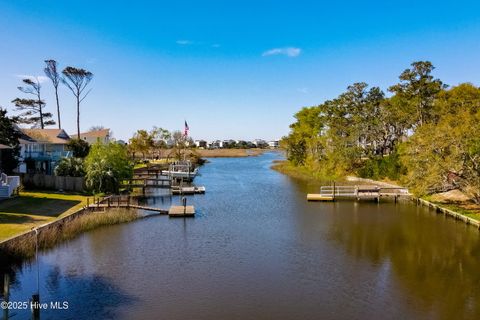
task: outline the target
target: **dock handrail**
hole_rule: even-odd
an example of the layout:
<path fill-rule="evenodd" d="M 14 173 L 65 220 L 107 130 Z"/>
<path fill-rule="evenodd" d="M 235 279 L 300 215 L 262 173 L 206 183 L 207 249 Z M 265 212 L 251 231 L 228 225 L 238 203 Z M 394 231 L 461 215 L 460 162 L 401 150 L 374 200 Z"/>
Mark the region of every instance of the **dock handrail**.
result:
<path fill-rule="evenodd" d="M 320 194 L 323 196 L 357 196 L 360 194 L 408 194 L 408 189 L 403 187 L 385 187 L 374 185 L 358 185 L 340 186 L 334 185 L 336 186 L 320 186 Z M 399 192 L 394 192 L 396 190 Z"/>

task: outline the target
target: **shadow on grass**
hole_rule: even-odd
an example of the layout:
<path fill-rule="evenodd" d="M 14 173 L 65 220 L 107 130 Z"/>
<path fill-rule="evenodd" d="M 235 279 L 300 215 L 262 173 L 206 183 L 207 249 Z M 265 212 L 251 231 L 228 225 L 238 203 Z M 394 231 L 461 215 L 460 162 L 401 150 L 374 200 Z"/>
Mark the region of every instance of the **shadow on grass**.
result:
<path fill-rule="evenodd" d="M 56 199 L 42 198 L 27 196 L 21 196 L 19 197 L 5 200 L 0 203 L 0 213 L 25 214 L 54 217 L 58 216 L 81 202 L 77 200 L 70 200 Z"/>
<path fill-rule="evenodd" d="M 7 213 L 0 212 L 0 224 L 6 224 L 4 223 L 15 224 L 19 224 L 34 223 L 40 220 L 28 215 L 22 215 Z"/>

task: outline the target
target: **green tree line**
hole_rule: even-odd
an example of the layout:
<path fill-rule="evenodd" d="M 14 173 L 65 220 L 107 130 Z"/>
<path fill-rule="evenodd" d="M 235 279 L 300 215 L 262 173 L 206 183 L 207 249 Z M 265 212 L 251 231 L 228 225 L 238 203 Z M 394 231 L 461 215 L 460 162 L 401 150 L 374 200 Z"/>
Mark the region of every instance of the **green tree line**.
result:
<path fill-rule="evenodd" d="M 417 194 L 422 195 L 454 189 L 459 189 L 471 197 L 475 202 L 480 203 L 480 88 L 468 83 L 463 83 L 450 88 L 431 74 L 435 67 L 429 61 L 417 61 L 400 74 L 398 83 L 388 87 L 388 96 L 378 87 L 370 87 L 365 83 L 355 83 L 347 88 L 346 92 L 317 106 L 305 107 L 295 114 L 296 121 L 290 126 L 291 130 L 288 136 L 282 138 L 281 144 L 287 151 L 287 158 L 292 165 L 303 168 L 319 176 L 330 179 L 354 173 L 364 177 L 377 179 L 386 178 L 400 181 Z"/>

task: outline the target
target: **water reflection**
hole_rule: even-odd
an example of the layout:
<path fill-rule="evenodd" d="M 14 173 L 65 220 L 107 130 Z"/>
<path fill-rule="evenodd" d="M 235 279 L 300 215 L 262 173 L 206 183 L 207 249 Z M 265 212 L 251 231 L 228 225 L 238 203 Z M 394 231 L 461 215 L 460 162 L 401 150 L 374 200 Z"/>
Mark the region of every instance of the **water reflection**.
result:
<path fill-rule="evenodd" d="M 357 205 L 343 203 L 336 207 L 329 233 L 331 239 L 342 244 L 349 255 L 359 259 L 366 259 L 378 267 L 388 265 L 387 277 L 391 277 L 411 298 L 424 314 L 434 318 L 451 319 L 480 319 L 480 275 L 479 271 L 480 253 L 479 231 L 462 223 L 456 223 L 427 209 L 409 204 L 398 205 L 390 204 L 375 205 L 364 203 Z"/>

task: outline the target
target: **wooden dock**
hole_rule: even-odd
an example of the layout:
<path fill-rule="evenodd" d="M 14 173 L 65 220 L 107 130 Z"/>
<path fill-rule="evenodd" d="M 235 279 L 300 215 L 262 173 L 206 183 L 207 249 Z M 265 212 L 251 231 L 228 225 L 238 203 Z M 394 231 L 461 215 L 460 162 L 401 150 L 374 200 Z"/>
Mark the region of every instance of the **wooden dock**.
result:
<path fill-rule="evenodd" d="M 392 197 L 396 203 L 398 197 L 410 195 L 406 188 L 398 187 L 383 187 L 375 185 L 363 185 L 341 186 L 331 185 L 333 186 L 321 186 L 319 194 L 307 194 L 307 201 L 334 201 L 340 199 L 351 199 L 362 200 L 367 199 L 379 201 L 381 197 Z"/>
<path fill-rule="evenodd" d="M 169 217 L 192 217 L 195 215 L 195 211 L 194 206 L 190 205 L 186 206 L 171 206 L 168 212 Z"/>
<path fill-rule="evenodd" d="M 141 205 L 138 204 L 138 201 L 133 201 L 137 199 L 129 196 L 125 197 L 126 196 L 107 196 L 109 197 L 98 198 L 94 199 L 91 204 L 87 197 L 87 204 L 86 208 L 93 210 L 105 210 L 111 208 L 139 209 L 143 210 L 156 212 L 160 214 L 168 214 L 168 210 L 159 208 Z"/>

